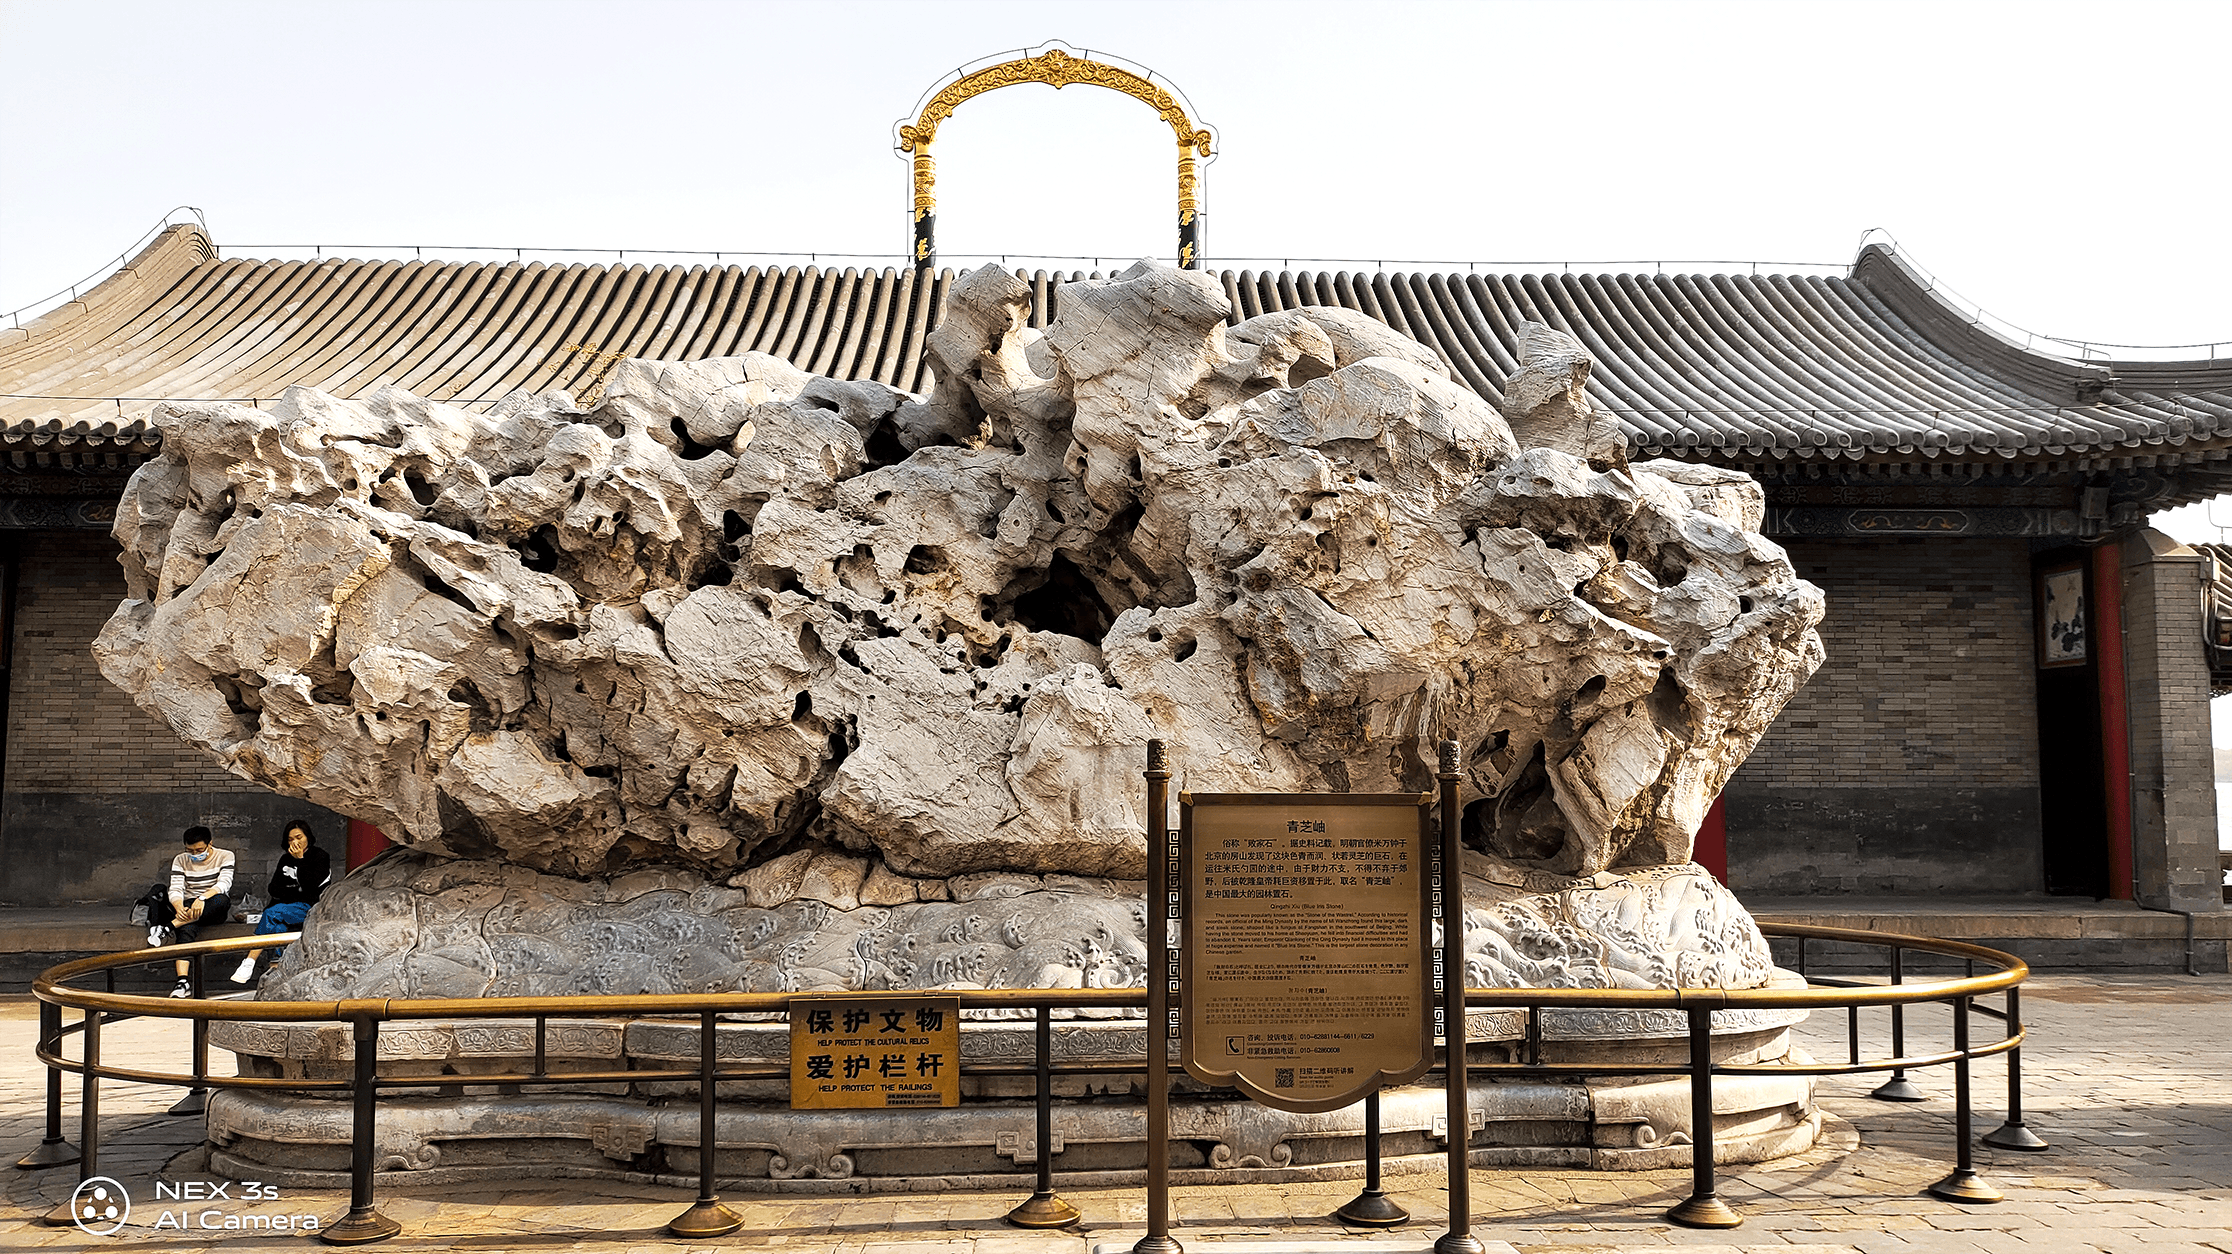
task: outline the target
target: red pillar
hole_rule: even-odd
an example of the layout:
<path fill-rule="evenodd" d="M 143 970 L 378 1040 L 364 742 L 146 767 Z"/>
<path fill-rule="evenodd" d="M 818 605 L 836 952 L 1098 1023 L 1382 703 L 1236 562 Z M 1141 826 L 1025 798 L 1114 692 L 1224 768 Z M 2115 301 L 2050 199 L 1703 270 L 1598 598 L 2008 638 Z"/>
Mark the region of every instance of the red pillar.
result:
<path fill-rule="evenodd" d="M 1692 861 L 1710 871 L 1724 886 L 1728 883 L 1727 862 L 1727 845 L 1724 797 L 1717 796 L 1700 826 L 1693 843 Z"/>
<path fill-rule="evenodd" d="M 2123 593 L 2119 543 L 2107 542 L 2093 549 L 2094 632 L 2098 649 L 2097 667 L 2105 805 L 2109 896 L 2127 901 L 2133 898 L 2133 836 L 2131 822 L 2130 756 L 2123 632 Z"/>
<path fill-rule="evenodd" d="M 355 869 L 393 845 L 375 825 L 352 819 L 348 821 L 345 859 L 345 873 Z"/>

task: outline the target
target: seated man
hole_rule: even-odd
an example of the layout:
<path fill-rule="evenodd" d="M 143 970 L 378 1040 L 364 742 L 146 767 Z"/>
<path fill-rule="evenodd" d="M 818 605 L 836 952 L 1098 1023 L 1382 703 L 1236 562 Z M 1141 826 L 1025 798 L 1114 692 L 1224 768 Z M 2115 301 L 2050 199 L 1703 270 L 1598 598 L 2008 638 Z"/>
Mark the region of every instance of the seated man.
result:
<path fill-rule="evenodd" d="M 229 895 L 235 870 L 234 853 L 212 847 L 210 830 L 197 824 L 183 832 L 185 850 L 172 861 L 167 898 L 154 904 L 150 914 L 149 945 L 158 947 L 174 937 L 178 942 L 198 941 L 202 925 L 224 923 L 231 904 Z M 193 995 L 187 960 L 175 962 L 177 982 L 169 996 L 183 998 Z"/>

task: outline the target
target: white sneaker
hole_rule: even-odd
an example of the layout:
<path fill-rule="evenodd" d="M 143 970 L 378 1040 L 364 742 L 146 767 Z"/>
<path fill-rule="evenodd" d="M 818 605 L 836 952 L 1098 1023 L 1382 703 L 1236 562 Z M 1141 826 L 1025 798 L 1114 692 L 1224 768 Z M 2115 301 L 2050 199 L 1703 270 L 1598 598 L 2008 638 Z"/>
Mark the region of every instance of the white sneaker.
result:
<path fill-rule="evenodd" d="M 164 943 L 169 929 L 161 925 L 153 925 L 148 928 L 147 936 L 149 948 L 159 947 Z"/>
<path fill-rule="evenodd" d="M 233 984 L 243 985 L 248 984 L 253 979 L 255 970 L 255 959 L 243 959 L 231 975 L 230 980 Z"/>
<path fill-rule="evenodd" d="M 190 998 L 192 994 L 190 979 L 180 978 L 169 995 L 172 998 Z"/>

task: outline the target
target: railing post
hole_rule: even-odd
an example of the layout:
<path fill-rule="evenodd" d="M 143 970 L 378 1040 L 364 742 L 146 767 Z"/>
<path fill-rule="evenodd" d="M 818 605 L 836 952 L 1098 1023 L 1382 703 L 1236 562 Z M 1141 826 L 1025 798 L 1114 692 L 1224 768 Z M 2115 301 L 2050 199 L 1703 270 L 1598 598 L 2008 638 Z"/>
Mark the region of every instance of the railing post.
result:
<path fill-rule="evenodd" d="M 1175 885 L 1168 824 L 1168 761 L 1166 744 L 1160 739 L 1150 739 L 1147 748 L 1147 837 L 1149 846 L 1146 945 L 1150 960 L 1147 984 L 1146 1078 L 1147 1092 L 1147 1139 L 1146 1152 L 1147 1232 L 1133 1248 L 1135 1254 L 1182 1254 L 1182 1245 L 1168 1233 L 1169 1206 L 1168 1069 L 1169 1028 L 1168 965 L 1173 956 L 1169 942 Z"/>
<path fill-rule="evenodd" d="M 1953 999 L 1954 1045 L 1958 1055 L 1955 1065 L 1955 1126 L 1957 1157 L 1955 1171 L 1928 1188 L 1928 1193 L 1946 1200 L 1964 1203 L 1988 1203 L 2003 1200 L 2003 1195 L 1980 1178 L 1974 1169 L 1971 1129 L 1972 1112 L 1970 1086 L 1969 1022 L 1970 998 L 1961 997 Z"/>
<path fill-rule="evenodd" d="M 1711 1010 L 1704 1007 L 1693 1007 L 1688 1010 L 1692 1131 L 1693 1189 L 1689 1197 L 1666 1213 L 1667 1220 L 1687 1227 L 1708 1228 L 1732 1228 L 1741 1224 L 1742 1217 L 1717 1196 L 1715 1146 L 1712 1118 Z"/>
<path fill-rule="evenodd" d="M 1365 1127 L 1366 1179 L 1362 1192 L 1334 1212 L 1334 1217 L 1345 1224 L 1370 1228 L 1392 1228 L 1407 1221 L 1410 1213 L 1385 1195 L 1382 1189 L 1381 1138 L 1381 1097 L 1376 1090 L 1365 1097 Z"/>
<path fill-rule="evenodd" d="M 374 1206 L 374 1171 L 377 1164 L 375 1144 L 379 1018 L 362 1012 L 352 1020 L 353 1077 L 352 1086 L 351 1206 L 345 1217 L 319 1233 L 325 1243 L 339 1245 L 365 1244 L 390 1238 L 400 1233 L 400 1224 L 378 1213 Z"/>
<path fill-rule="evenodd" d="M 721 1203 L 716 1192 L 717 1114 L 716 1067 L 717 1055 L 716 1012 L 707 1011 L 700 1015 L 700 1103 L 698 1141 L 700 1186 L 698 1198 L 688 1210 L 667 1225 L 667 1231 L 681 1238 L 704 1238 L 725 1235 L 742 1227 L 743 1218 Z"/>
<path fill-rule="evenodd" d="M 2029 1129 L 2024 1122 L 2021 1100 L 2021 1050 L 2018 1046 L 2007 1051 L 2008 1080 L 2007 1119 L 2001 1126 L 1981 1138 L 1986 1145 L 2002 1149 L 2031 1152 L 2043 1151 L 2050 1148 L 2049 1144 Z M 2022 1029 L 2018 986 L 2010 986 L 2006 991 L 2006 1035 L 2017 1036 Z"/>
<path fill-rule="evenodd" d="M 206 1081 L 208 1073 L 208 1019 L 197 1013 L 192 1020 L 193 1084 L 183 1096 L 168 1109 L 167 1113 L 175 1116 L 200 1115 L 206 1113 L 207 1101 Z M 195 998 L 194 1005 L 198 1008 L 202 1003 L 203 992 L 201 955 L 196 955 L 192 965 Z"/>
<path fill-rule="evenodd" d="M 79 1173 L 79 1187 L 98 1177 L 99 1036 L 102 1012 L 95 1010 L 85 1010 L 81 1036 L 83 1066 L 80 1107 L 81 1115 Z M 72 1207 L 76 1200 L 74 1195 L 43 1215 L 43 1222 L 50 1226 L 60 1227 L 77 1223 Z"/>
<path fill-rule="evenodd" d="M 1869 1095 L 1878 1100 L 1902 1102 L 1917 1102 L 1926 1100 L 1925 1095 L 1907 1079 L 1906 1070 L 1896 1067 L 1888 1080 Z M 1894 1004 L 1891 1008 L 1892 1053 L 1894 1058 L 1903 1059 L 1905 1055 L 1903 1004 Z M 1898 986 L 1903 985 L 1903 950 L 1894 944 L 1891 948 L 1891 985 Z"/>
<path fill-rule="evenodd" d="M 1447 1169 L 1448 1229 L 1434 1244 L 1435 1254 L 1482 1254 L 1486 1246 L 1470 1232 L 1470 1140 L 1468 1049 L 1469 1033 L 1462 880 L 1463 854 L 1458 799 L 1462 777 L 1459 742 L 1447 739 L 1440 744 L 1438 758 L 1440 845 L 1438 892 L 1443 916 L 1442 945 L 1445 1073 L 1448 1159 Z"/>
<path fill-rule="evenodd" d="M 1043 1003 L 1037 1007 L 1035 1033 L 1036 1087 L 1036 1189 L 1032 1197 L 1016 1207 L 1005 1216 L 1007 1222 L 1018 1227 L 1036 1229 L 1064 1228 L 1078 1223 L 1082 1214 L 1073 1206 L 1055 1195 L 1052 1182 L 1051 1051 L 1051 1005 Z"/>
<path fill-rule="evenodd" d="M 46 1129 L 41 1143 L 16 1162 L 18 1169 L 41 1169 L 77 1163 L 80 1157 L 77 1148 L 69 1143 L 62 1135 L 62 1069 L 49 1063 L 46 1078 Z M 59 1055 L 61 1048 L 61 1008 L 58 1004 L 41 1001 L 40 1006 L 39 1042 L 42 1048 Z"/>

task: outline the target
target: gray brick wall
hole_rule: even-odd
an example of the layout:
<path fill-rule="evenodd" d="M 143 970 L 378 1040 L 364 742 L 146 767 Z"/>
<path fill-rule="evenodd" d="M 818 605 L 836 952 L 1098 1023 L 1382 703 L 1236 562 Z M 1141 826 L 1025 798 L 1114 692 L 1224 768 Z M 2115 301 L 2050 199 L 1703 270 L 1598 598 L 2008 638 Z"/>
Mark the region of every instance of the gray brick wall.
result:
<path fill-rule="evenodd" d="M 2036 786 L 2037 737 L 2028 546 L 2021 540 L 1799 540 L 1787 546 L 1800 575 L 1824 589 L 1828 613 L 1820 631 L 1829 658 L 1792 700 L 1737 776 L 1748 787 L 1833 787 L 1865 782 L 1878 787 L 1926 787 L 1938 780 L 2001 786 Z"/>
<path fill-rule="evenodd" d="M 2042 888 L 2037 775 L 2037 725 L 2028 544 L 2023 540 L 1887 539 L 1793 539 L 1786 546 L 1800 574 L 1824 589 L 1826 662 L 1783 713 L 1727 787 L 1730 876 L 1735 889 L 1762 893 L 2035 892 Z"/>
<path fill-rule="evenodd" d="M 2143 528 L 2126 539 L 2122 548 L 2132 792 L 2134 888 L 2142 901 L 2189 910 L 2221 910 L 2209 684 L 2202 632 L 2205 563 L 2198 554 L 2161 533 Z"/>
<path fill-rule="evenodd" d="M 105 534 L 90 532 L 39 532 L 26 536 L 18 575 L 4 780 L 7 791 L 88 793 L 229 791 L 253 787 L 227 772 L 142 710 L 100 674 L 88 646 L 126 594 L 115 542 Z"/>
<path fill-rule="evenodd" d="M 4 775 L 0 783 L 0 906 L 130 902 L 149 885 L 178 849 L 180 832 L 196 824 L 211 827 L 217 843 L 239 857 L 235 893 L 261 893 L 281 849 L 280 833 L 288 819 L 307 818 L 338 865 L 345 847 L 344 820 L 320 807 L 275 794 L 225 771 L 133 704 L 126 695 L 102 678 L 90 654 L 90 643 L 125 594 L 114 541 L 98 532 L 34 532 L 17 536 L 19 559 Z"/>

